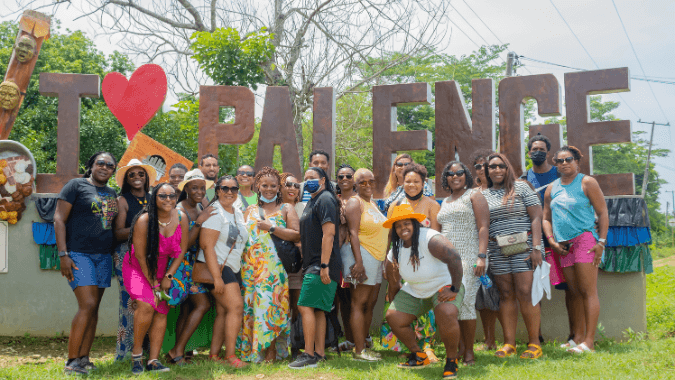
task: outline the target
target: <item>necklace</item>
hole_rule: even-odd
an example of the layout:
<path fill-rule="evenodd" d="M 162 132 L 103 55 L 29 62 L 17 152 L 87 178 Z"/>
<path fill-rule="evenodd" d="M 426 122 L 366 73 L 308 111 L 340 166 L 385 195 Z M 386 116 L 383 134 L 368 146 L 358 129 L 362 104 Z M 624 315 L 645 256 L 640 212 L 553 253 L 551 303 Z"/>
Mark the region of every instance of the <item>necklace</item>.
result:
<path fill-rule="evenodd" d="M 169 225 L 170 223 L 171 225 L 172 219 L 172 215 L 169 221 L 170 222 L 165 223 L 161 222 L 158 217 L 158 222 L 160 226 L 165 227 Z"/>
<path fill-rule="evenodd" d="M 133 194 L 131 194 L 139 203 L 141 206 L 146 205 L 148 204 L 147 198 L 143 197 L 143 200 L 142 200 L 138 197 L 137 197 Z"/>

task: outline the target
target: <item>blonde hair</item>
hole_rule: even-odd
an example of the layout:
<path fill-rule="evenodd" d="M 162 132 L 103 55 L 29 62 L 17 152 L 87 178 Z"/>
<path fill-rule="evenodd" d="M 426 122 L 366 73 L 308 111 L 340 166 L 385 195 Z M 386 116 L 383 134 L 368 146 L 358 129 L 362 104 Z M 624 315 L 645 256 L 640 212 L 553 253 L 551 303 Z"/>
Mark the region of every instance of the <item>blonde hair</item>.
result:
<path fill-rule="evenodd" d="M 398 187 L 398 180 L 396 176 L 395 171 L 396 164 L 400 159 L 405 158 L 410 159 L 412 163 L 412 158 L 408 153 L 404 153 L 397 156 L 394 160 L 391 169 L 388 182 L 384 190 L 384 196 L 387 197 Z"/>

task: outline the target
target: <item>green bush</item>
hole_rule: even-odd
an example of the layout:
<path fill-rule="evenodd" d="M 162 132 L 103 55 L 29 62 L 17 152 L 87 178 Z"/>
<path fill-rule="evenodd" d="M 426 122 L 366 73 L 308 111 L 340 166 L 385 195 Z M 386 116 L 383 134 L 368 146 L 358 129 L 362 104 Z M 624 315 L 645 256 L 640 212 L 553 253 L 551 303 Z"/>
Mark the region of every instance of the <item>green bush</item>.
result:
<path fill-rule="evenodd" d="M 669 266 L 655 268 L 654 273 L 647 276 L 647 324 L 648 330 L 652 336 L 658 337 L 675 335 L 675 267 Z"/>

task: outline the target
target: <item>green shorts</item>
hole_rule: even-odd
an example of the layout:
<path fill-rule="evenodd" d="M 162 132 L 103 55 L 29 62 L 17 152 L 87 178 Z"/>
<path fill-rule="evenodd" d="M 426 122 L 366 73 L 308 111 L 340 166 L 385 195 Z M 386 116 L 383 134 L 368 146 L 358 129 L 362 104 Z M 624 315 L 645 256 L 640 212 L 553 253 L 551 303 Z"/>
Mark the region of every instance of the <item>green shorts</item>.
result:
<path fill-rule="evenodd" d="M 330 284 L 324 284 L 321 279 L 320 275 L 314 274 L 305 274 L 303 280 L 300 295 L 298 301 L 298 306 L 304 306 L 322 310 L 326 312 L 330 312 L 332 307 L 337 287 L 337 283 L 331 280 Z"/>
<path fill-rule="evenodd" d="M 437 292 L 431 297 L 424 299 L 417 298 L 402 290 L 399 291 L 390 305 L 389 310 L 394 310 L 413 315 L 417 317 L 427 313 L 427 312 L 441 303 L 438 299 L 439 294 Z M 446 303 L 449 303 L 456 306 L 459 312 L 464 297 L 465 291 L 464 285 L 462 285 L 454 300 Z"/>

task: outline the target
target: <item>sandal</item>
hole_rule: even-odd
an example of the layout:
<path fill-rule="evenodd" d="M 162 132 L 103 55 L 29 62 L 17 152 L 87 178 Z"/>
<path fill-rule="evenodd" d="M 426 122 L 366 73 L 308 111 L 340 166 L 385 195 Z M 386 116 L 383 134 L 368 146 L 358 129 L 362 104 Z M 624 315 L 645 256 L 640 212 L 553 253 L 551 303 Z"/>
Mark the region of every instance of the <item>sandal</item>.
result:
<path fill-rule="evenodd" d="M 528 343 L 527 350 L 523 352 L 520 356 L 521 359 L 535 359 L 540 358 L 543 354 L 543 352 L 540 346 L 535 344 L 529 344 Z M 535 347 L 535 349 L 533 350 L 529 348 L 531 347 Z"/>
<path fill-rule="evenodd" d="M 505 343 L 503 347 L 495 352 L 495 356 L 499 358 L 506 358 L 516 354 L 516 349 L 513 345 L 507 344 Z M 513 351 L 507 352 L 506 348 L 509 348 Z"/>
<path fill-rule="evenodd" d="M 575 340 L 571 339 L 568 342 L 561 345 L 560 344 L 560 348 L 567 349 L 574 348 L 578 345 L 573 341 Z"/>
<path fill-rule="evenodd" d="M 595 351 L 587 347 L 585 343 L 582 343 L 573 348 L 568 349 L 567 352 L 573 353 L 576 354 L 595 353 Z"/>
<path fill-rule="evenodd" d="M 188 350 L 184 355 L 184 359 L 188 364 L 192 364 L 192 361 L 194 357 L 194 350 Z"/>
<path fill-rule="evenodd" d="M 170 353 L 165 354 L 165 359 L 167 363 L 167 364 L 172 365 L 183 366 L 187 364 L 188 364 L 184 357 L 182 356 L 176 356 L 175 358 L 170 355 Z"/>
<path fill-rule="evenodd" d="M 225 363 L 231 367 L 236 369 L 240 369 L 245 367 L 249 364 L 243 362 L 242 360 L 238 358 L 234 355 L 231 355 L 225 359 Z"/>

